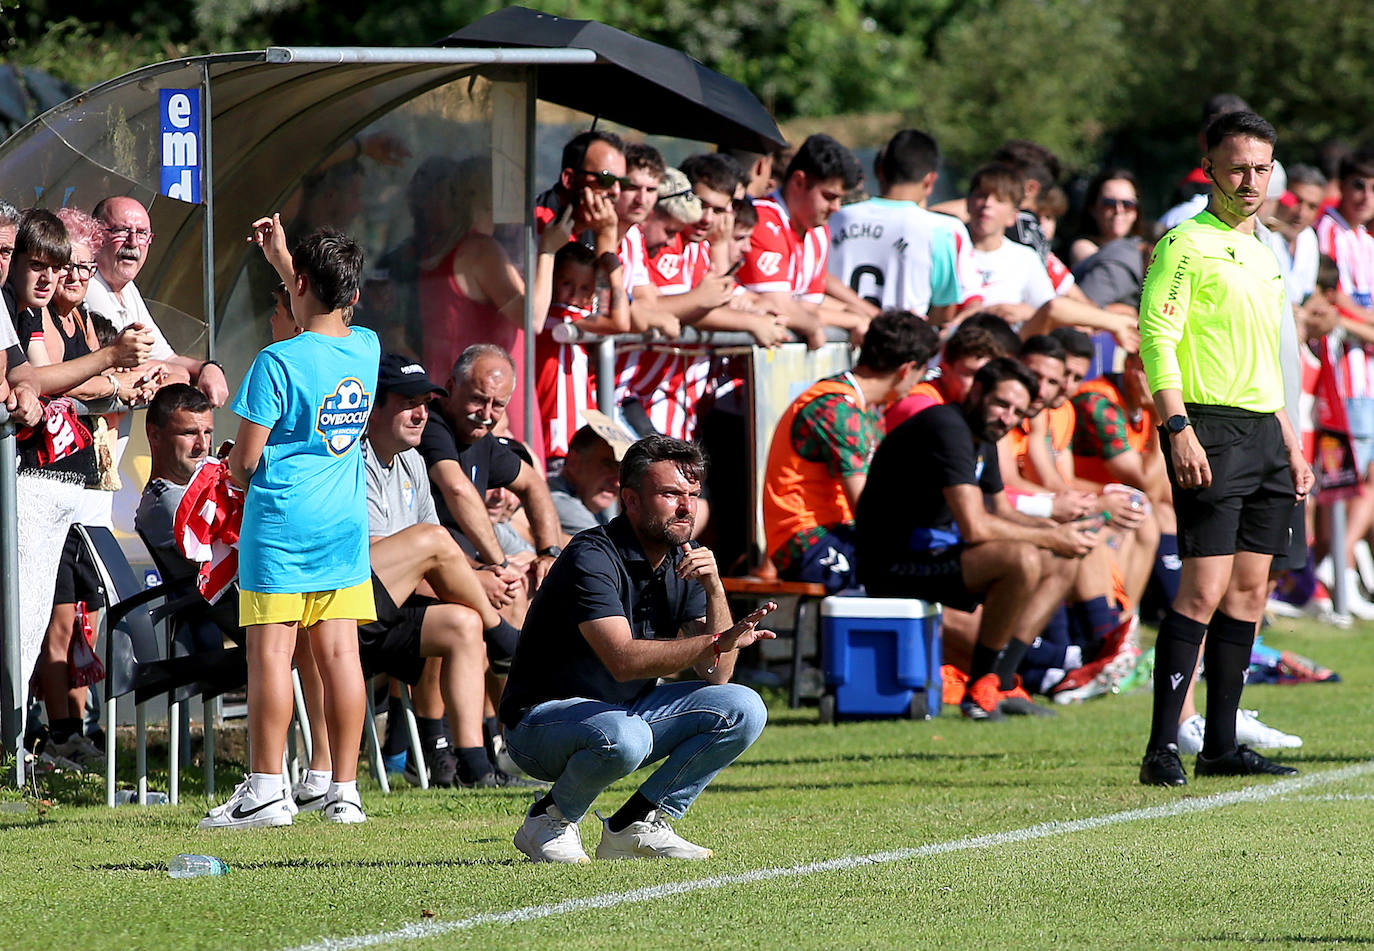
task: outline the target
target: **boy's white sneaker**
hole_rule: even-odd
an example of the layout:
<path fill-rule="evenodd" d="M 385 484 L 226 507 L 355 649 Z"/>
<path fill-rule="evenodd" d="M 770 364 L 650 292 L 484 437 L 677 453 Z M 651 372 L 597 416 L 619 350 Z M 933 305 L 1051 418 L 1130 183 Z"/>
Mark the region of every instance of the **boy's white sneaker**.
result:
<path fill-rule="evenodd" d="M 661 858 L 693 860 L 707 859 L 713 855 L 712 850 L 693 844 L 674 832 L 658 810 L 652 810 L 644 820 L 630 823 L 623 831 L 616 833 L 611 830 L 607 819 L 598 814 L 603 826 L 601 839 L 596 850 L 596 858 L 601 859 Z"/>
<path fill-rule="evenodd" d="M 281 790 L 275 797 L 264 800 L 257 799 L 250 790 L 250 780 L 246 779 L 235 790 L 233 794 L 225 803 L 208 811 L 206 815 L 199 823 L 199 829 L 235 829 L 290 825 L 294 819 L 286 790 Z"/>
<path fill-rule="evenodd" d="M 291 798 L 295 811 L 301 813 L 320 811 L 325 808 L 328 786 L 321 789 L 308 786 L 303 779 L 294 786 Z"/>
<path fill-rule="evenodd" d="M 341 798 L 325 802 L 322 808 L 325 820 L 329 822 L 345 824 L 353 824 L 366 822 L 367 818 L 360 803 L 351 801 L 345 798 Z"/>

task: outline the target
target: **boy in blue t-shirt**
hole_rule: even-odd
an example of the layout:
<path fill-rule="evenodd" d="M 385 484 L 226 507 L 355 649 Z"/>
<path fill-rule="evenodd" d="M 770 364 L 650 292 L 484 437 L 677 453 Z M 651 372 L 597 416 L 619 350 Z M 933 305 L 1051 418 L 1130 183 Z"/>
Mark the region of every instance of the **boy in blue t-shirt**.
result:
<path fill-rule="evenodd" d="M 292 710 L 291 661 L 298 633 L 306 633 L 325 687 L 325 714 L 333 757 L 333 780 L 326 795 L 325 819 L 344 823 L 365 821 L 356 784 L 357 757 L 365 708 L 364 682 L 358 654 L 357 625 L 376 618 L 370 573 L 365 478 L 360 444 L 375 395 L 380 349 L 373 331 L 348 325 L 346 313 L 357 299 L 364 252 L 350 237 L 324 228 L 306 236 L 289 256 L 279 215 L 255 221 L 252 237 L 286 284 L 300 335 L 270 345 L 258 354 L 231 406 L 243 419 L 228 463 L 233 480 L 247 488 L 239 547 L 240 622 L 246 628 L 251 774 L 228 801 L 201 819 L 200 828 L 239 828 L 290 824 L 295 810 L 280 769 Z"/>

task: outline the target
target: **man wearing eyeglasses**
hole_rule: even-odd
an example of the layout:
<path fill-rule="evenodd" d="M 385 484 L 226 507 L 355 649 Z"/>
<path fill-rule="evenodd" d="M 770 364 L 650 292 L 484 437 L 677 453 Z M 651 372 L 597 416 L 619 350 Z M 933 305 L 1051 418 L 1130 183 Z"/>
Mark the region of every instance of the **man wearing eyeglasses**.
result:
<path fill-rule="evenodd" d="M 96 256 L 98 271 L 88 286 L 86 302 L 89 311 L 103 315 L 119 330 L 135 323 L 141 324 L 154 335 L 154 344 L 150 358 L 184 369 L 193 384 L 204 393 L 214 407 L 222 406 L 228 397 L 228 386 L 223 370 L 218 363 L 176 354 L 153 319 L 134 281 L 147 259 L 148 250 L 155 238 L 147 210 L 134 198 L 115 196 L 100 200 L 91 215 L 105 226 L 105 240 Z"/>
<path fill-rule="evenodd" d="M 594 228 L 587 200 L 590 195 L 596 194 L 615 202 L 626 179 L 626 165 L 623 142 L 617 134 L 600 131 L 587 131 L 578 134 L 565 145 L 562 156 L 562 169 L 558 180 L 553 187 L 536 198 L 535 216 L 540 233 L 550 223 L 559 218 L 570 205 L 573 209 L 572 231 L 575 236 Z"/>

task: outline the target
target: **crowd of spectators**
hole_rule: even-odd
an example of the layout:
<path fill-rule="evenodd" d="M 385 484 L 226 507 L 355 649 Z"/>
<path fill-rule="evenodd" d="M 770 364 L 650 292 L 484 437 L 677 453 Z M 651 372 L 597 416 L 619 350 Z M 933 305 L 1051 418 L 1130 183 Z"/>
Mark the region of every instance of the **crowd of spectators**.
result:
<path fill-rule="evenodd" d="M 1153 405 L 1138 355 L 1136 313 L 1147 262 L 1166 225 L 1146 222 L 1134 172 L 1108 167 L 1088 181 L 1073 228 L 1061 227 L 1067 186 L 1055 155 L 1033 142 L 1011 140 L 971 173 L 967 195 L 929 208 L 942 163 L 932 135 L 904 128 L 879 150 L 870 177 L 850 151 L 828 135 L 812 135 L 783 156 L 724 150 L 689 156 L 673 168 L 653 146 L 590 130 L 565 143 L 558 179 L 536 199 L 537 260 L 530 289 L 492 228 L 490 208 L 462 189 L 473 170 L 443 158 L 421 163 L 411 184 L 412 236 L 384 258 L 388 273 L 413 275 L 411 296 L 369 302 L 359 280 L 339 313 L 394 311 L 359 450 L 366 461 L 367 535 L 377 618 L 357 617 L 362 670 L 393 675 L 392 726 L 400 719 L 400 681 L 410 685 L 430 777 L 443 786 L 523 783 L 504 751 L 496 713 L 526 607 L 573 534 L 610 522 L 620 501 L 619 463 L 634 440 L 654 433 L 707 443 L 718 461 L 750 459 L 742 369 L 706 345 L 620 348 L 611 379 L 600 379 L 585 347 L 554 340 L 557 327 L 671 342 L 689 328 L 747 334 L 760 349 L 796 342 L 816 350 L 838 329 L 856 350 L 851 370 L 819 380 L 790 380 L 797 393 L 766 445 L 761 552 L 750 552 L 753 504 L 737 468 L 717 465 L 694 530 L 729 570 L 939 602 L 944 606 L 946 698 L 973 719 L 1053 712 L 1032 694 L 1078 699 L 1111 690 L 1138 658 L 1137 623 L 1177 593 L 1179 563 L 1173 510 Z M 134 283 L 155 239 L 146 207 L 117 195 L 84 212 L 0 205 L 0 269 L 7 319 L 0 320 L 0 397 L 20 425 L 23 467 L 75 473 L 90 486 L 77 521 L 110 525 L 110 493 L 98 487 L 122 453 L 130 408 L 146 406 L 152 466 L 137 524 L 165 577 L 194 585 L 201 570 L 174 537 L 176 510 L 203 461 L 216 455 L 210 414 L 235 387 L 218 364 L 173 352 Z M 1330 176 L 1294 161 L 1272 187 L 1259 235 L 1279 260 L 1301 345 L 1290 355 L 1288 410 L 1312 460 L 1319 444 L 1368 484 L 1374 435 L 1374 237 L 1374 153 L 1349 153 Z M 93 768 L 100 755 L 81 728 L 85 689 L 67 683 L 79 605 L 99 609 L 97 585 L 71 536 L 32 690 L 47 705 L 47 759 L 66 767 Z M 1374 619 L 1373 491 L 1350 497 L 1346 549 L 1332 558 L 1320 508 L 1306 511 L 1307 554 L 1275 577 L 1274 610 L 1339 620 L 1324 586 L 1344 566 L 1351 614 Z M 294 653 L 318 727 L 310 769 L 268 825 L 330 801 L 331 731 L 339 721 L 305 638 Z M 273 296 L 272 337 L 281 341 L 300 333 L 302 294 L 287 263 Z M 230 596 L 202 619 L 229 638 L 241 638 Z M 1249 742 L 1273 746 L 1300 742 L 1249 717 Z M 523 317 L 528 293 L 535 315 L 535 362 L 526 366 Z M 1164 218 L 1179 221 L 1205 206 L 1204 189 Z M 1205 117 L 1244 107 L 1235 97 L 1214 97 Z M 518 395 L 527 373 L 536 390 L 527 418 Z M 394 728 L 386 752 L 403 769 L 404 744 Z M 615 412 L 597 413 L 598 393 L 610 390 Z"/>

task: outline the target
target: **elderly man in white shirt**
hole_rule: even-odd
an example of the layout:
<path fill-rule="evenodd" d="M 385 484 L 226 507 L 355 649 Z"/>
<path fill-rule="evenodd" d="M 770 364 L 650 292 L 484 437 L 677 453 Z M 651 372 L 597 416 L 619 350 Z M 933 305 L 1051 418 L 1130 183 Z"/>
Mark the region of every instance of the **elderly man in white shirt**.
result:
<path fill-rule="evenodd" d="M 182 369 L 189 375 L 190 382 L 203 392 L 214 407 L 222 406 L 228 398 L 228 387 L 222 367 L 214 361 L 205 361 L 175 353 L 154 321 L 134 281 L 146 260 L 148 250 L 154 237 L 148 212 L 141 203 L 130 197 L 116 196 L 101 200 L 91 214 L 105 226 L 105 240 L 95 259 L 100 269 L 88 286 L 86 304 L 88 310 L 106 317 L 118 331 L 133 323 L 140 323 L 155 336 L 152 358 Z"/>

